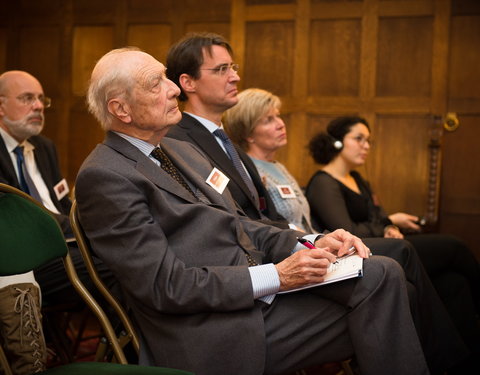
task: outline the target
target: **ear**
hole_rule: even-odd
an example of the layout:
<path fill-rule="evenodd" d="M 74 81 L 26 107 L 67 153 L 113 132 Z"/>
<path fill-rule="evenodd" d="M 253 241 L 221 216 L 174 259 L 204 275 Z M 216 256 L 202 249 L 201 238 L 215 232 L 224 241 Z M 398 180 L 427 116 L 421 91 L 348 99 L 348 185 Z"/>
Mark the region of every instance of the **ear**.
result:
<path fill-rule="evenodd" d="M 113 116 L 117 118 L 121 121 L 125 123 L 130 123 L 132 120 L 130 113 L 130 109 L 128 104 L 119 100 L 120 99 L 112 99 L 108 102 L 107 106 L 108 110 Z"/>
<path fill-rule="evenodd" d="M 196 80 L 189 75 L 185 73 L 184 73 L 180 75 L 179 79 L 179 83 L 182 90 L 186 93 L 194 93 L 196 89 Z"/>
<path fill-rule="evenodd" d="M 246 140 L 248 143 L 254 143 L 254 138 L 252 137 L 247 137 Z"/>
<path fill-rule="evenodd" d="M 0 97 L 0 115 L 3 116 L 5 115 L 4 106 L 5 98 Z"/>

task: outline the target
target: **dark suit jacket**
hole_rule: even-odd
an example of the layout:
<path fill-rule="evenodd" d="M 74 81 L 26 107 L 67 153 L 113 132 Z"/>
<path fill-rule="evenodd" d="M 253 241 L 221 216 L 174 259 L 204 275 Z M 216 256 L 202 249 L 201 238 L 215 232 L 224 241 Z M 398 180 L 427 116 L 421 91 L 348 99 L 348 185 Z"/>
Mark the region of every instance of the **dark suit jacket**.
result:
<path fill-rule="evenodd" d="M 246 153 L 238 147 L 236 147 L 240 157 L 250 175 L 265 208 L 260 212 L 251 196 L 247 186 L 227 155 L 219 145 L 212 134 L 198 121 L 190 115 L 183 113 L 181 122 L 170 129 L 167 136 L 173 138 L 189 142 L 195 145 L 201 149 L 209 159 L 211 163 L 225 174 L 230 180 L 227 186 L 234 199 L 248 217 L 254 220 L 262 219 L 261 213 L 271 221 L 273 221 L 269 223 L 283 228 L 288 228 L 288 223 L 277 211 L 273 202 L 263 184 L 256 168 L 252 161 Z"/>
<path fill-rule="evenodd" d="M 30 137 L 28 141 L 35 146 L 34 153 L 36 164 L 49 191 L 53 203 L 61 214 L 56 216 L 60 224 L 65 235 L 71 238 L 72 234 L 68 217 L 70 210 L 71 202 L 68 196 L 63 197 L 59 202 L 53 187 L 63 179 L 61 174 L 55 144 L 50 140 L 42 135 Z M 10 156 L 8 153 L 3 137 L 0 136 L 0 182 L 13 186 L 20 189 L 19 182 Z"/>
<path fill-rule="evenodd" d="M 205 197 L 208 203 L 199 202 L 164 171 L 126 140 L 113 133 L 107 133 L 106 140 L 91 153 L 82 166 L 77 177 L 76 190 L 80 221 L 95 252 L 118 278 L 125 292 L 128 303 L 152 353 L 155 364 L 189 370 L 198 375 L 262 374 L 265 356 L 265 332 L 260 303 L 255 303 L 244 248 L 260 263 L 278 262 L 288 256 L 296 243 L 297 231 L 283 230 L 236 215 L 237 208 L 227 189 L 220 195 L 205 182 L 213 167 L 196 147 L 188 143 L 166 138 L 162 142 L 162 148 L 192 187 L 193 191 Z"/>

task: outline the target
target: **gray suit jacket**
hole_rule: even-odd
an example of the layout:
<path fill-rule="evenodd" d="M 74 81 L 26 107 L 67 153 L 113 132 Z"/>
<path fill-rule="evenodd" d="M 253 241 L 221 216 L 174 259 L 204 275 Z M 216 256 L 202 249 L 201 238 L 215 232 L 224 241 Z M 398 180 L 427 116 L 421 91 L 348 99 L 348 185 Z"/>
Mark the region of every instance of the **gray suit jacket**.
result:
<path fill-rule="evenodd" d="M 81 222 L 95 252 L 119 278 L 135 318 L 145 338 L 156 364 L 189 370 L 198 374 L 262 374 L 265 356 L 265 336 L 260 302 L 254 301 L 248 268 L 244 251 L 248 251 L 260 263 L 277 262 L 288 256 L 295 245 L 297 231 L 283 230 L 236 215 L 236 207 L 227 190 L 221 195 L 204 182 L 213 167 L 192 144 L 171 139 L 162 140 L 162 148 L 193 188 L 207 203 L 198 201 L 153 162 L 127 141 L 113 133 L 107 133 L 106 140 L 91 153 L 82 166 L 77 177 L 76 190 Z"/>

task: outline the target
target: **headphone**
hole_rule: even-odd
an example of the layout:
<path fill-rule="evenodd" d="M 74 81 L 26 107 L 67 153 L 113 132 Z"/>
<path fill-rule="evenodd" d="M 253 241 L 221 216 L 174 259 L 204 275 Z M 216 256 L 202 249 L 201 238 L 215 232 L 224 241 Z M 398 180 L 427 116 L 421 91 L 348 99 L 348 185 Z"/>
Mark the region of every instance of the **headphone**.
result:
<path fill-rule="evenodd" d="M 343 143 L 339 140 L 335 140 L 333 143 L 333 147 L 337 150 L 341 150 L 343 147 Z"/>

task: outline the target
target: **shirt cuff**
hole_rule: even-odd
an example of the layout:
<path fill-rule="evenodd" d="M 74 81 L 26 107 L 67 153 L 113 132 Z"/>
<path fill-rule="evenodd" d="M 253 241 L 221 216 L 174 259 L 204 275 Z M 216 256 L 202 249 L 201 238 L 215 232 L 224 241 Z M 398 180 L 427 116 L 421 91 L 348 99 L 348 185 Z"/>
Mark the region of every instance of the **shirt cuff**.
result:
<path fill-rule="evenodd" d="M 267 303 L 271 303 L 273 300 L 275 294 L 279 291 L 280 287 L 280 282 L 277 270 L 273 263 L 269 263 L 251 267 L 247 268 L 249 270 L 252 283 L 254 298 L 259 299 Z"/>

